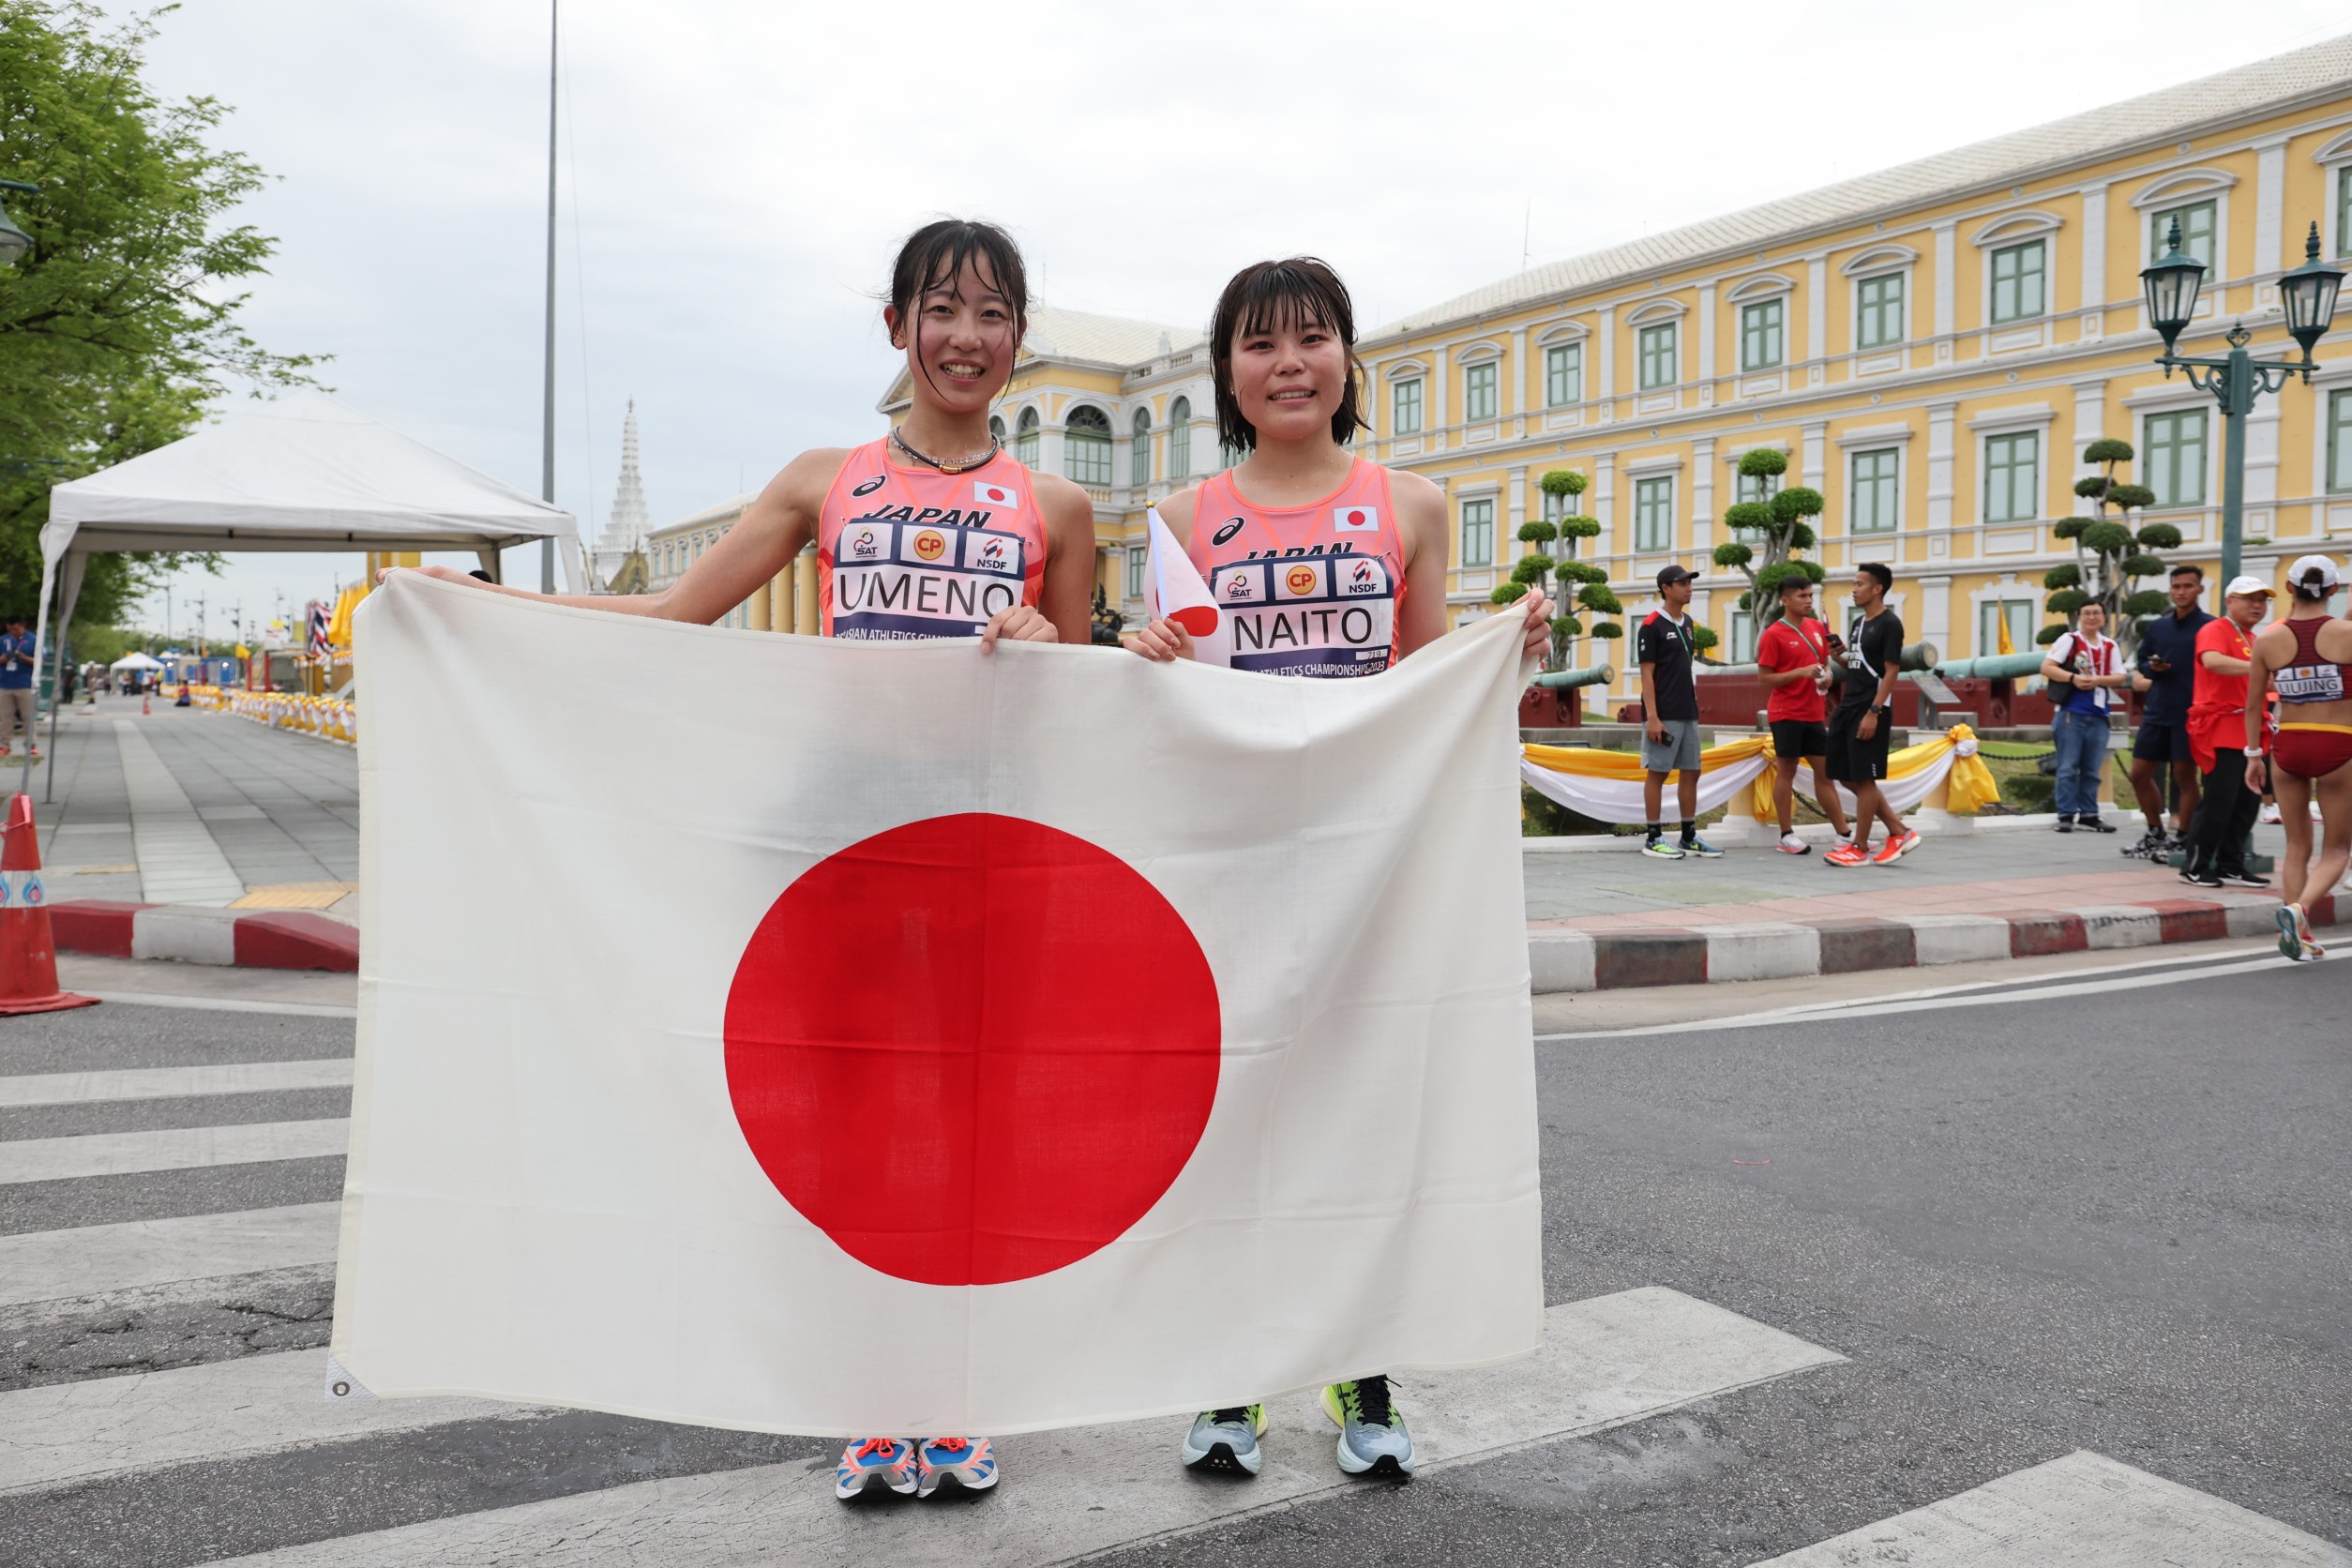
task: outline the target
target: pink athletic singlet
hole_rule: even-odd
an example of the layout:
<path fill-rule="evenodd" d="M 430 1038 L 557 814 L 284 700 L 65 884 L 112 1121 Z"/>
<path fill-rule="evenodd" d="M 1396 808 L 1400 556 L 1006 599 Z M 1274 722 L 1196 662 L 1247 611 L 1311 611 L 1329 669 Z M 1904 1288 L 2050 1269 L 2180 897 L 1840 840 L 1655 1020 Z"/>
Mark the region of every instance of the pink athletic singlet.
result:
<path fill-rule="evenodd" d="M 929 640 L 977 636 L 994 613 L 1018 604 L 1038 605 L 1048 549 L 1045 524 L 1034 499 L 1030 470 L 1002 452 L 977 468 L 952 475 L 891 461 L 886 437 L 851 452 L 826 496 L 817 535 L 822 635 L 859 640 Z"/>
<path fill-rule="evenodd" d="M 1399 615 L 1406 591 L 1404 550 L 1391 500 L 1389 472 L 1381 466 L 1359 458 L 1339 490 L 1307 506 L 1270 508 L 1243 500 L 1229 471 L 1205 479 L 1198 493 L 1187 552 L 1230 627 L 1231 668 L 1280 675 L 1328 678 L 1377 674 L 1396 658 Z"/>

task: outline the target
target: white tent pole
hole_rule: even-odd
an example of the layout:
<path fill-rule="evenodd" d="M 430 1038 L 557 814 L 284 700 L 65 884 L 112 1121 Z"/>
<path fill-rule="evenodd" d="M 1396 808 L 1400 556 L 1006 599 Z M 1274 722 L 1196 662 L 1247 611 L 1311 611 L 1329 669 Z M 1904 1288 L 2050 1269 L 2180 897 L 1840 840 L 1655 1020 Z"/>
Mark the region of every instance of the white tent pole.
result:
<path fill-rule="evenodd" d="M 39 689 L 38 661 L 47 635 L 50 599 L 55 575 L 55 558 L 50 551 L 44 537 L 41 584 L 36 615 L 34 689 L 37 695 Z M 33 752 L 38 735 L 38 714 L 27 719 L 24 759 L 19 783 L 19 792 L 29 796 Z"/>
<path fill-rule="evenodd" d="M 542 500 L 552 505 L 555 494 L 556 297 L 557 234 L 557 135 L 558 43 L 561 0 L 550 0 L 550 113 L 543 395 L 543 443 Z M 551 535 L 542 539 L 539 592 L 551 596 L 555 590 L 556 541 Z"/>
<path fill-rule="evenodd" d="M 44 803 L 53 802 L 57 748 L 57 731 L 63 695 L 63 676 L 69 649 L 69 626 L 83 581 L 88 557 L 88 551 L 69 551 L 66 557 L 57 614 L 58 648 L 53 666 L 55 672 L 52 684 L 50 746 L 44 785 Z M 37 657 L 39 645 L 37 638 Z"/>

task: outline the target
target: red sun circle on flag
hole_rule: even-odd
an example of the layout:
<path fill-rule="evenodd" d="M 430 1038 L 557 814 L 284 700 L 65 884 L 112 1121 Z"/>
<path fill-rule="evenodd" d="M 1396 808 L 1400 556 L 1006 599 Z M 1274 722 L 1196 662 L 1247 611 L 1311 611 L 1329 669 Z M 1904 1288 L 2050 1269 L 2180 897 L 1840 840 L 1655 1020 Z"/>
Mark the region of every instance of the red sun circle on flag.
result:
<path fill-rule="evenodd" d="M 782 1197 L 852 1257 L 892 1277 L 938 1286 L 1006 1283 L 1049 1273 L 1083 1259 L 1126 1232 L 1168 1189 L 1197 1147 L 1214 1104 L 1221 1060 L 1221 1014 L 1211 968 L 1184 919 L 1142 875 L 1095 844 L 1030 820 L 975 812 L 931 818 L 881 832 L 827 856 L 790 884 L 757 927 L 736 968 L 723 1025 L 729 1093 L 747 1145 Z"/>

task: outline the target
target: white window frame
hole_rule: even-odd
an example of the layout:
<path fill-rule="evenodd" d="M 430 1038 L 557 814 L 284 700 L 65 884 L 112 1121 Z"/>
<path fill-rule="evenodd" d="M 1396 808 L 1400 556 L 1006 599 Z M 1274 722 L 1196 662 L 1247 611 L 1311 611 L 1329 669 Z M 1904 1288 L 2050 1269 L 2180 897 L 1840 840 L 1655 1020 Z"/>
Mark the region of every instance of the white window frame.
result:
<path fill-rule="evenodd" d="M 1584 339 L 1580 338 L 1540 345 L 1544 355 L 1545 406 L 1548 409 L 1573 408 L 1584 401 Z M 1569 396 L 1557 400 L 1552 397 L 1554 355 L 1573 356 L 1565 373 L 1571 388 Z"/>
<path fill-rule="evenodd" d="M 2195 479 L 2200 493 L 2196 501 L 2157 501 L 2148 511 L 2199 511 L 2214 504 L 2215 489 L 2216 432 L 2211 408 L 2204 401 L 2180 406 L 2151 408 L 2140 411 L 2140 441 L 2136 449 L 2142 456 L 2133 465 L 2134 477 L 2153 490 L 2152 473 L 2148 460 L 2155 446 L 2150 429 L 2153 421 L 2194 415 L 2203 427 L 2202 458 Z M 2324 427 L 2320 433 L 2324 441 Z"/>
<path fill-rule="evenodd" d="M 1390 433 L 1393 437 L 1417 436 L 1425 433 L 1427 426 L 1426 413 L 1427 407 L 1425 378 L 1418 373 L 1398 377 L 1391 382 Z M 1403 421 L 1403 405 L 1409 387 L 1411 394 L 1413 425 L 1408 430 Z"/>
<path fill-rule="evenodd" d="M 1904 448 L 1898 445 L 1855 446 L 1847 451 L 1847 515 L 1844 532 L 1849 539 L 1870 538 L 1878 539 L 1900 534 L 1903 526 L 1904 502 Z M 1858 491 L 1859 465 L 1863 459 L 1892 458 L 1893 465 L 1890 520 L 1882 527 L 1860 528 L 1855 502 Z"/>
<path fill-rule="evenodd" d="M 1460 545 L 1460 565 L 1465 570 L 1492 568 L 1496 563 L 1496 545 L 1495 533 L 1498 497 L 1491 495 L 1463 498 L 1458 504 L 1457 530 Z M 1482 509 L 1482 515 L 1474 520 L 1485 530 L 1485 559 L 1473 560 L 1470 552 L 1471 529 L 1473 525 L 1473 508 Z"/>
<path fill-rule="evenodd" d="M 1863 249 L 1840 265 L 1841 274 L 1847 279 L 1848 313 L 1848 350 L 1854 356 L 1897 354 L 1913 340 L 1916 303 L 1915 268 L 1921 253 L 1907 244 L 1877 244 Z M 1901 277 L 1902 303 L 1897 337 L 1893 341 L 1864 347 L 1861 341 L 1861 290 L 1863 283 L 1892 276 Z"/>
<path fill-rule="evenodd" d="M 2051 445 L 2047 427 L 2024 423 L 1983 431 L 1979 435 L 1979 456 L 1978 522 L 1988 527 L 2013 527 L 2033 525 L 2044 520 L 2041 513 L 2047 505 L 2050 477 Z M 1991 445 L 1997 440 L 2007 440 L 2025 436 L 2031 436 L 2036 442 L 2035 485 L 2032 515 L 2022 518 L 1996 518 L 1990 515 L 1991 477 Z"/>
<path fill-rule="evenodd" d="M 2050 321 L 2055 315 L 2059 260 L 2055 240 L 2064 224 L 2057 214 L 2036 208 L 2004 214 L 1981 226 L 1969 238 L 1979 251 L 1978 330 L 1987 333 L 2014 333 Z M 1993 320 L 1994 254 L 2037 240 L 2043 242 L 2043 299 L 2041 312 L 1997 323 Z"/>
<path fill-rule="evenodd" d="M 1634 481 L 1633 537 L 1635 553 L 1655 553 L 1674 550 L 1675 522 L 1676 474 L 1669 473 L 1637 475 Z M 1663 520 L 1664 539 L 1645 539 L 1645 505 L 1653 497 L 1664 497 L 1657 515 Z"/>

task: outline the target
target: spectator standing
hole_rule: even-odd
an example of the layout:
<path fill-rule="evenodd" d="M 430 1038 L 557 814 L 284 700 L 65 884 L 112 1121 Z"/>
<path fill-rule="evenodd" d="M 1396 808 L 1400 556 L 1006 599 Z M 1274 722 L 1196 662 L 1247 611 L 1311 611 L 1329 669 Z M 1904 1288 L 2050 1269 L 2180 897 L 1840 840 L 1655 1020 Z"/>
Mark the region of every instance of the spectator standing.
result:
<path fill-rule="evenodd" d="M 2201 566 L 2183 565 L 2172 568 L 2169 580 L 2170 612 L 2150 619 L 2142 628 L 2134 663 L 2146 694 L 2139 730 L 2133 747 L 2132 784 L 2148 829 L 2144 837 L 2122 852 L 2159 861 L 2182 845 L 2200 796 L 2200 770 L 2188 737 L 2187 723 L 2200 670 L 2198 646 L 2202 631 L 2218 620 L 2198 604 L 2205 584 Z M 2174 802 L 2173 833 L 2168 839 L 2164 818 L 2164 788 L 2158 770 L 2170 769 Z"/>
<path fill-rule="evenodd" d="M 1793 570 L 1776 585 L 1783 614 L 1765 628 L 1758 640 L 1756 664 L 1769 693 L 1766 713 L 1775 756 L 1774 802 L 1780 829 L 1779 851 L 1802 856 L 1811 847 L 1796 836 L 1793 824 L 1794 781 L 1801 761 L 1811 766 L 1817 800 L 1841 844 L 1849 834 L 1837 791 L 1828 783 L 1825 687 L 1829 679 L 1830 640 L 1826 626 L 1813 617 L 1815 588 L 1810 579 Z"/>
<path fill-rule="evenodd" d="M 2184 729 L 2203 776 L 2200 804 L 2189 830 L 2180 881 L 2198 886 L 2268 886 L 2267 879 L 2251 872 L 2244 864 L 2243 849 L 2259 807 L 2259 794 L 2246 787 L 2244 724 L 2253 636 L 2269 609 L 2273 590 L 2259 579 L 2241 575 L 2225 585 L 2224 617 L 2209 618 L 2199 631 L 2195 646 L 2194 695 Z"/>
<path fill-rule="evenodd" d="M 2131 672 L 2122 668 L 2118 645 L 2104 635 L 2104 608 L 2095 602 L 2084 605 L 2077 613 L 2076 627 L 2053 642 L 2041 669 L 2058 706 L 2053 721 L 2053 738 L 2057 752 L 2057 831 L 2115 832 L 2116 827 L 2100 817 L 2098 792 L 2110 733 L 2109 713 L 2115 689 L 2131 684 Z"/>
<path fill-rule="evenodd" d="M 1900 619 L 1884 601 L 1893 580 L 1891 569 L 1882 563 L 1860 563 L 1852 584 L 1851 600 L 1864 617 L 1853 629 L 1853 643 L 1833 646 L 1845 665 L 1839 705 L 1830 718 L 1825 753 L 1829 779 L 1852 791 L 1856 803 L 1850 839 L 1825 854 L 1825 864 L 1847 867 L 1869 864 L 1891 866 L 1920 844 L 1919 834 L 1907 828 L 1886 801 L 1878 783 L 1886 776 L 1892 716 L 1892 693 L 1899 669 L 1904 632 Z M 1867 849 L 1874 821 L 1884 822 L 1890 835 L 1884 847 L 1875 858 Z"/>
<path fill-rule="evenodd" d="M 1701 762 L 1693 663 L 1694 631 L 1686 611 L 1694 575 L 1678 565 L 1660 569 L 1655 580 L 1663 606 L 1644 618 L 1637 631 L 1636 647 L 1644 716 L 1644 737 L 1641 748 L 1647 835 L 1643 852 L 1655 858 L 1678 860 L 1689 855 L 1716 858 L 1722 852 L 1696 835 L 1697 794 Z M 1669 773 L 1677 774 L 1681 829 L 1679 845 L 1669 846 L 1661 838 L 1664 783 Z"/>
<path fill-rule="evenodd" d="M 0 636 L 0 758 L 10 754 L 15 729 L 20 722 L 23 726 L 30 757 L 37 761 L 40 756 L 37 739 L 34 686 L 38 658 L 35 636 L 26 631 L 24 619 L 20 614 L 6 617 Z"/>

